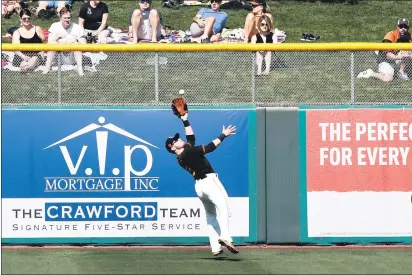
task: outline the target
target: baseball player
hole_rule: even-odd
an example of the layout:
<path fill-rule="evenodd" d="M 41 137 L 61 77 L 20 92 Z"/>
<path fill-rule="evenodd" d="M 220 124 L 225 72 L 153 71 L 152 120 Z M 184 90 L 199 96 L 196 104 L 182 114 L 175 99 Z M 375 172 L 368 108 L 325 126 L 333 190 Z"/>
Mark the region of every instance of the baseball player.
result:
<path fill-rule="evenodd" d="M 211 249 L 214 256 L 220 256 L 223 252 L 222 246 L 226 247 L 230 252 L 237 254 L 239 252 L 234 245 L 229 232 L 229 224 L 230 210 L 228 204 L 228 196 L 225 189 L 205 155 L 214 151 L 221 143 L 225 138 L 235 133 L 236 126 L 223 127 L 222 134 L 207 145 L 195 146 L 195 138 L 193 130 L 188 119 L 188 111 L 183 115 L 175 113 L 183 121 L 187 142 L 179 138 L 179 132 L 172 137 L 167 138 L 165 146 L 170 153 L 176 154 L 179 165 L 191 174 L 195 180 L 195 190 L 205 209 Z"/>

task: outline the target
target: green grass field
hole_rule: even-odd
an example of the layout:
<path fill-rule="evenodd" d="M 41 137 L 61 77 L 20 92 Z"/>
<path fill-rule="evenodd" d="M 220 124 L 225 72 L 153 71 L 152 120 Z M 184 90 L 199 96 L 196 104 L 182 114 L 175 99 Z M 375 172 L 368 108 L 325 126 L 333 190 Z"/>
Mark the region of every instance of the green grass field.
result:
<path fill-rule="evenodd" d="M 154 75 L 154 66 L 146 63 L 154 57 L 154 53 L 109 53 L 109 58 L 98 65 L 98 72 L 94 73 L 87 72 L 81 79 L 75 71 L 63 72 L 61 80 L 61 102 L 58 101 L 58 76 L 56 71 L 43 76 L 40 72 L 26 74 L 23 79 L 20 73 L 12 72 L 5 72 L 2 82 L 2 105 L 15 104 L 47 104 L 130 105 L 157 105 L 168 104 L 180 89 L 186 89 L 189 102 L 204 104 L 237 104 L 255 102 L 264 105 L 331 104 L 351 103 L 354 90 L 356 102 L 387 103 L 396 102 L 411 103 L 411 82 L 395 79 L 393 83 L 386 84 L 374 79 L 352 79 L 361 71 L 369 68 L 376 69 L 376 55 L 372 52 L 355 53 L 353 73 L 351 70 L 350 56 L 348 52 L 310 53 L 276 53 L 285 66 L 272 70 L 270 75 L 252 79 L 252 53 L 159 53 L 159 57 L 167 57 L 167 64 L 159 66 L 159 75 L 157 84 Z M 286 43 L 317 43 L 299 41 L 302 32 L 309 32 L 321 35 L 321 42 L 336 42 L 349 41 L 380 42 L 385 34 L 394 28 L 398 17 L 410 15 L 406 11 L 412 10 L 412 1 L 371 1 L 365 0 L 356 5 L 292 1 L 269 1 L 274 14 L 276 27 L 287 32 Z M 154 1 L 154 7 L 161 12 L 164 24 L 170 25 L 176 29 L 186 30 L 199 7 L 182 7 L 178 11 L 161 7 L 160 1 Z M 127 18 L 129 9 L 137 6 L 136 1 L 108 1 L 110 12 L 109 25 L 126 29 L 128 25 Z M 242 28 L 247 10 L 228 10 L 229 18 L 227 28 Z M 17 15 L 13 15 L 11 20 L 2 20 L 2 34 L 7 27 L 18 24 Z M 42 21 L 36 18 L 35 23 L 47 29 L 56 19 Z M 77 23 L 77 14 L 82 1 L 74 3 L 73 20 Z M 3 38 L 3 42 L 11 41 Z M 158 92 L 156 97 L 156 85 Z"/>
<path fill-rule="evenodd" d="M 165 248 L 164 250 L 86 250 L 3 250 L 2 263 L 3 274 L 156 274 L 292 274 L 412 274 L 412 250 L 408 249 L 371 250 L 307 249 L 302 250 L 292 249 L 279 249 L 241 250 L 240 254 L 234 255 L 227 252 L 220 257 L 213 258 L 209 250 L 178 250 Z"/>

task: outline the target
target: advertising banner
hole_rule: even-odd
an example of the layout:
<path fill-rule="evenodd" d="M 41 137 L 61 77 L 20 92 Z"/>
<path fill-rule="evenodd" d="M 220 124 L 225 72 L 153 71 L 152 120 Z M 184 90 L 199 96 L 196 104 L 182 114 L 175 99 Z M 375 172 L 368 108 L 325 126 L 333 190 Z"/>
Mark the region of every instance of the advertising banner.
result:
<path fill-rule="evenodd" d="M 21 238 L 58 238 L 77 238 L 70 241 L 76 243 L 78 238 L 106 238 L 125 237 L 142 238 L 144 244 L 146 237 L 207 237 L 206 218 L 202 204 L 196 195 L 193 176 L 179 166 L 176 157 L 165 149 L 165 140 L 177 132 L 185 139 L 184 128 L 181 121 L 171 114 L 170 109 L 158 110 L 139 109 L 131 110 L 6 110 L 2 110 L 2 197 L 3 241 L 12 242 Z M 255 131 L 249 124 L 252 110 L 191 110 L 190 121 L 195 133 L 196 145 L 207 144 L 220 135 L 223 125 L 237 125 L 237 133 L 223 142 L 221 146 L 207 156 L 230 197 L 228 204 L 232 211 L 231 222 L 231 232 L 234 237 L 249 237 L 250 194 L 249 190 L 250 172 L 250 150 L 253 146 L 249 130 Z"/>
<path fill-rule="evenodd" d="M 371 109 L 320 109 L 314 110 L 308 109 L 300 112 L 301 168 L 305 170 L 301 175 L 306 199 L 304 203 L 306 207 L 307 237 L 375 237 L 377 241 L 389 241 L 394 237 L 404 238 L 412 236 L 412 206 L 411 202 L 412 188 L 412 109 L 397 108 L 393 109 Z"/>

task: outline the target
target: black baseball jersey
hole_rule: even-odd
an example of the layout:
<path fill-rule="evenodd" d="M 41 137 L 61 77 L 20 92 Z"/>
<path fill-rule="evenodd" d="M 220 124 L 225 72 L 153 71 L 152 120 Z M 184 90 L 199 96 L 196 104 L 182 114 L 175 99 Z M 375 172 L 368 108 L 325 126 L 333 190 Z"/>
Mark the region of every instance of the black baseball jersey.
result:
<path fill-rule="evenodd" d="M 194 135 L 187 135 L 187 143 L 185 144 L 183 152 L 177 157 L 180 166 L 190 173 L 196 180 L 205 178 L 207 173 L 215 173 L 209 161 L 204 155 L 213 151 L 216 147 L 213 142 L 210 143 L 206 146 L 203 145 L 199 146 L 195 146 L 195 139 Z"/>
<path fill-rule="evenodd" d="M 103 14 L 108 13 L 109 13 L 108 7 L 106 3 L 100 2 L 95 8 L 91 7 L 89 2 L 83 4 L 81 8 L 80 7 L 79 17 L 83 19 L 84 19 L 84 29 L 91 30 L 98 30 L 102 22 Z"/>

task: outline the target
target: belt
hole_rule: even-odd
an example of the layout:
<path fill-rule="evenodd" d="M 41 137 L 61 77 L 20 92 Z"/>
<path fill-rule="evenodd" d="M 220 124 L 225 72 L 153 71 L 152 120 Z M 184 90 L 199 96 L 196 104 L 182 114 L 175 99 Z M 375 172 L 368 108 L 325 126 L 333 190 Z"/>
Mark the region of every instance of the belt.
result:
<path fill-rule="evenodd" d="M 203 175 L 205 176 L 203 177 L 196 177 L 194 174 L 195 180 L 201 180 L 206 178 L 207 177 L 218 177 L 218 174 L 216 173 L 208 173 Z"/>

